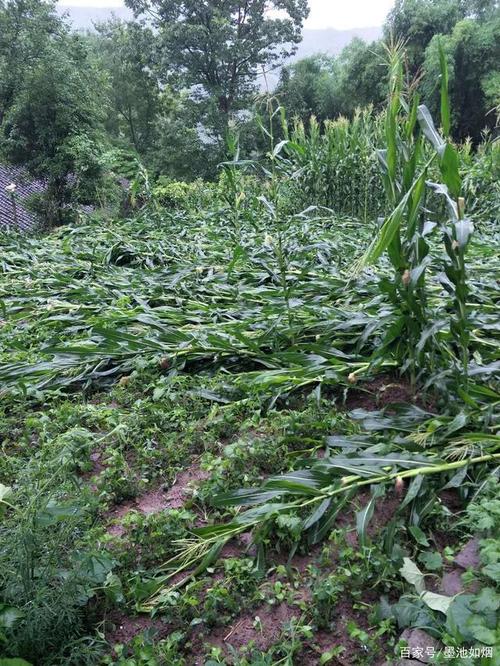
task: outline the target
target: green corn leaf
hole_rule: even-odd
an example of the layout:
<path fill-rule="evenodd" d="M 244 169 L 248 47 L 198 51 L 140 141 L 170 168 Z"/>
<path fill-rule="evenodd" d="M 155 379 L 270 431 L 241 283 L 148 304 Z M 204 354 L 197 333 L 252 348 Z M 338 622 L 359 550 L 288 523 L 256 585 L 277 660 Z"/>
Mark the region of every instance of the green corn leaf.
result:
<path fill-rule="evenodd" d="M 298 470 L 284 474 L 279 476 L 271 477 L 266 481 L 263 487 L 272 489 L 282 487 L 278 484 L 284 483 L 292 485 L 296 485 L 299 487 L 303 487 L 311 491 L 315 491 L 320 488 L 324 484 L 328 482 L 328 478 L 314 467 L 314 469 Z"/>
<path fill-rule="evenodd" d="M 417 220 L 421 210 L 421 206 L 425 190 L 427 172 L 426 168 L 418 178 L 412 188 L 412 193 L 410 198 L 407 225 L 407 238 L 411 240 L 415 232 Z"/>
<path fill-rule="evenodd" d="M 388 173 L 387 153 L 387 149 L 377 149 L 376 152 L 377 157 L 381 168 L 384 174 L 387 175 Z"/>
<path fill-rule="evenodd" d="M 272 153 L 273 157 L 277 157 L 281 152 L 288 142 L 287 140 L 282 140 L 275 146 Z"/>
<path fill-rule="evenodd" d="M 461 179 L 459 171 L 459 160 L 457 150 L 449 143 L 447 143 L 442 152 L 440 158 L 440 167 L 443 180 L 452 196 L 456 199 L 460 196 L 461 190 Z"/>
<path fill-rule="evenodd" d="M 284 478 L 282 479 L 276 478 L 266 482 L 265 487 L 267 489 L 280 490 L 285 493 L 300 496 L 307 496 L 316 497 L 322 495 L 322 492 L 308 485 L 301 483 L 288 480 Z"/>
<path fill-rule="evenodd" d="M 466 218 L 460 220 L 454 224 L 455 237 L 460 248 L 462 249 L 466 247 L 474 230 L 473 224 L 471 220 Z"/>
<path fill-rule="evenodd" d="M 459 220 L 458 210 L 456 202 L 450 196 L 448 188 L 446 185 L 439 183 L 431 182 L 427 182 L 427 185 L 435 192 L 445 198 L 446 202 L 450 215 L 453 220 Z"/>
<path fill-rule="evenodd" d="M 195 569 L 191 575 L 194 577 L 202 573 L 215 562 L 216 562 L 226 542 L 224 539 L 213 544 L 204 557 Z"/>
<path fill-rule="evenodd" d="M 366 546 L 367 540 L 367 528 L 373 516 L 376 502 L 377 499 L 383 495 L 384 490 L 382 486 L 376 486 L 372 491 L 372 495 L 364 508 L 360 511 L 356 513 L 356 527 L 361 547 Z"/>
<path fill-rule="evenodd" d="M 331 498 L 327 498 L 320 503 L 318 507 L 314 509 L 310 515 L 303 521 L 303 529 L 308 530 L 320 520 L 324 515 L 329 508 L 332 502 Z"/>
<path fill-rule="evenodd" d="M 403 198 L 395 209 L 385 221 L 381 229 L 378 239 L 376 239 L 363 258 L 362 267 L 376 262 L 379 258 L 388 248 L 390 244 L 398 233 L 401 226 L 405 209 L 409 198 L 408 192 Z"/>
<path fill-rule="evenodd" d="M 410 140 L 414 132 L 417 121 L 417 117 L 420 97 L 418 93 L 415 93 L 411 101 L 411 106 L 406 125 L 406 134 L 407 140 Z"/>
<path fill-rule="evenodd" d="M 251 488 L 247 489 L 241 489 L 216 495 L 212 500 L 212 504 L 217 507 L 223 507 L 260 504 L 281 496 L 287 491 L 281 489 L 271 490 L 264 490 L 261 488 Z"/>
<path fill-rule="evenodd" d="M 308 538 L 310 544 L 316 544 L 320 542 L 332 531 L 336 518 L 354 495 L 355 491 L 354 489 L 350 489 L 334 502 L 331 503 L 329 507 L 320 520 L 315 523 L 309 533 Z"/>
<path fill-rule="evenodd" d="M 436 129 L 432 116 L 426 105 L 419 105 L 417 111 L 417 117 L 424 135 L 430 142 L 440 157 L 445 149 L 446 144 L 442 137 Z"/>
<path fill-rule="evenodd" d="M 425 174 L 432 159 L 424 167 L 423 171 L 413 183 L 394 210 L 385 221 L 380 231 L 378 238 L 375 239 L 361 261 L 361 266 L 365 266 L 376 262 L 383 252 L 388 249 L 391 243 L 399 232 L 407 206 L 415 190 L 422 187 L 422 178 L 425 182 Z"/>
<path fill-rule="evenodd" d="M 233 522 L 222 524 L 211 525 L 197 528 L 193 528 L 193 534 L 194 534 L 205 539 L 208 539 L 216 537 L 220 537 L 221 539 L 226 536 L 229 537 L 233 532 L 237 531 L 242 527 L 239 524 L 233 521 Z"/>
<path fill-rule="evenodd" d="M 443 488 L 443 489 L 456 488 L 460 488 L 464 482 L 468 472 L 467 466 L 466 466 L 456 472 Z"/>
<path fill-rule="evenodd" d="M 441 109 L 441 125 L 445 136 L 448 137 L 450 133 L 450 117 L 449 92 L 448 68 L 446 58 L 443 47 L 442 40 L 439 38 L 438 43 L 439 56 L 441 75 L 440 73 L 441 81 L 440 97 Z"/>
<path fill-rule="evenodd" d="M 252 525 L 257 522 L 263 522 L 267 520 L 272 516 L 274 516 L 289 512 L 295 508 L 296 504 L 292 502 L 290 503 L 279 503 L 270 503 L 261 505 L 250 509 L 238 515 L 235 522 L 240 525 Z"/>
<path fill-rule="evenodd" d="M 401 511 L 413 501 L 418 495 L 422 487 L 424 480 L 424 475 L 417 475 L 411 482 L 404 498 L 399 507 L 399 511 Z"/>

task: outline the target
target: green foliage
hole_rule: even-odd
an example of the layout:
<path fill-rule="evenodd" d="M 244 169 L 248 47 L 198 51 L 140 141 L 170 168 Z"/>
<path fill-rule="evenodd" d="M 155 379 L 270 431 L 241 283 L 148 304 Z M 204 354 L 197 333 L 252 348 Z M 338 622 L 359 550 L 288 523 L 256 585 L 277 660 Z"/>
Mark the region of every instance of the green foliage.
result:
<path fill-rule="evenodd" d="M 366 220 L 379 216 L 385 207 L 375 150 L 381 136 L 381 121 L 373 114 L 371 108 L 364 111 L 357 110 L 352 119 L 340 118 L 334 121 L 326 121 L 322 127 L 313 116 L 307 125 L 298 122 L 293 130 L 287 147 L 293 164 L 297 171 L 297 176 L 293 179 L 291 189 L 297 208 L 317 205 L 331 208 L 335 213 Z"/>
<path fill-rule="evenodd" d="M 313 115 L 320 121 L 336 118 L 341 115 L 349 118 L 357 114 L 358 110 L 372 106 L 378 110 L 385 100 L 386 83 L 385 78 L 385 52 L 381 42 L 366 44 L 361 40 L 356 38 L 335 58 L 320 54 L 305 58 L 283 68 L 277 88 L 275 92 L 286 109 L 290 119 L 298 118 L 306 125 Z"/>
<path fill-rule="evenodd" d="M 389 14 L 384 29 L 386 40 L 404 44 L 404 61 L 408 81 L 422 79 L 420 90 L 422 99 L 434 116 L 438 115 L 440 100 L 438 81 L 441 68 L 437 41 L 442 40 L 448 61 L 450 95 L 453 109 L 452 128 L 454 137 L 461 141 L 469 137 L 479 144 L 484 128 L 494 128 L 497 120 L 499 99 L 498 92 L 498 3 L 492 0 L 476 4 L 459 0 L 398 0 Z M 387 86 L 384 45 L 382 41 L 366 44 L 358 39 L 353 39 L 337 58 L 315 55 L 284 68 L 276 91 L 292 118 L 297 116 L 306 124 L 313 115 L 322 121 L 344 115 L 350 118 L 360 108 L 372 106 L 377 110 L 383 106 Z"/>
<path fill-rule="evenodd" d="M 361 40 L 355 38 L 343 50 L 336 61 L 337 69 L 337 86 L 335 96 L 341 114 L 352 116 L 358 108 L 365 108 L 371 106 L 378 110 L 382 107 L 386 100 L 387 80 L 386 54 L 382 42 L 365 43 Z"/>
<path fill-rule="evenodd" d="M 179 510 L 172 509 L 148 515 L 132 511 L 122 523 L 127 531 L 127 542 L 125 556 L 130 550 L 130 545 L 134 546 L 131 553 L 140 552 L 139 564 L 146 568 L 154 564 L 161 564 L 171 557 L 177 550 L 176 541 L 187 537 L 190 530 L 194 527 L 196 516 L 192 513 L 184 509 Z"/>
<path fill-rule="evenodd" d="M 171 67 L 164 52 L 150 52 L 157 40 L 207 37 L 198 23 L 173 25 L 180 5 L 164 1 L 162 28 L 155 34 L 137 25 L 110 24 L 84 43 L 64 32 L 39 37 L 44 47 L 24 71 L 19 93 L 3 119 L 10 150 L 29 150 L 32 171 L 75 176 L 75 197 L 93 201 L 92 185 L 106 170 L 109 184 L 124 176 L 129 182 L 121 217 L 96 214 L 38 238 L 2 233 L 0 359 L 2 456 L 0 460 L 0 651 L 39 664 L 183 665 L 198 660 L 242 666 L 343 661 L 363 665 L 389 656 L 402 627 L 422 627 L 449 647 L 492 646 L 498 642 L 499 577 L 498 512 L 498 341 L 496 232 L 487 221 L 495 216 L 495 171 L 498 143 L 489 139 L 478 150 L 451 142 L 454 114 L 449 37 L 432 46 L 439 65 L 439 131 L 406 71 L 403 46 L 388 50 L 389 99 L 384 113 L 352 108 L 380 78 L 381 46 L 355 43 L 337 60 L 315 58 L 293 66 L 291 79 L 281 83 L 297 108 L 307 121 L 288 126 L 282 102 L 267 95 L 256 104 L 258 144 L 244 119 L 213 122 L 218 108 L 245 106 L 258 59 L 270 55 L 260 37 L 232 100 L 224 88 L 203 99 L 179 87 L 200 74 L 180 71 L 180 58 L 191 54 L 178 44 Z M 454 597 L 440 593 L 436 579 L 449 572 L 461 543 L 479 531 L 480 564 L 464 573 L 460 583 L 478 585 Z M 259 37 L 294 35 L 306 11 L 304 3 L 286 3 L 293 23 L 261 20 L 264 3 L 251 3 Z M 209 18 L 217 36 L 242 37 L 226 19 L 239 4 L 212 3 Z M 92 87 L 95 62 L 106 62 L 108 89 L 99 110 L 96 97 L 76 96 Z M 332 90 L 345 98 L 348 119 L 317 121 L 310 113 L 325 101 L 338 111 Z M 490 3 L 475 3 L 466 25 L 491 26 Z M 41 152 L 15 140 L 16 122 L 43 139 Z M 30 20 L 21 13 L 27 54 L 38 38 Z M 103 109 L 114 145 L 99 145 Z M 192 179 L 196 173 L 213 173 L 219 160 L 217 184 Z M 68 94 L 55 134 L 46 113 L 57 111 Z M 107 206 L 115 195 L 103 184 L 96 196 Z M 447 10 L 452 3 L 433 2 L 419 8 Z M 176 76 L 170 89 L 161 77 L 167 70 Z M 227 44 L 217 43 L 215 58 L 225 57 Z M 249 45 L 237 44 L 231 55 L 239 58 Z M 46 100 L 41 119 L 29 114 Z"/>
<path fill-rule="evenodd" d="M 484 23 L 469 19 L 457 23 L 449 35 L 442 39 L 443 47 L 447 57 L 450 75 L 450 100 L 453 111 L 453 133 L 460 141 L 470 137 L 477 143 L 481 138 L 481 132 L 486 128 L 494 129 L 496 120 L 495 113 L 488 113 L 499 104 L 497 77 L 498 77 L 500 17 Z M 438 38 L 434 37 L 426 50 L 424 68 L 425 74 L 422 88 L 423 94 L 431 110 L 435 113 L 439 98 L 435 83 L 440 71 Z"/>
<path fill-rule="evenodd" d="M 53 40 L 60 38 L 64 31 L 63 26 L 55 10 L 54 2 L 43 2 L 39 0 L 26 0 L 22 2 L 7 2 L 3 0 L 0 4 L 0 127 L 4 119 L 6 113 L 10 109 L 29 70 L 32 62 L 45 57 L 46 52 Z"/>
<path fill-rule="evenodd" d="M 486 534 L 493 534 L 498 524 L 498 516 L 500 509 L 500 503 L 498 499 L 498 489 L 499 483 L 497 477 L 492 476 L 483 486 L 473 502 L 468 505 L 466 516 L 464 519 L 465 524 L 470 528 L 474 527 Z"/>
<path fill-rule="evenodd" d="M 101 82 L 97 73 L 89 64 L 86 50 L 77 37 L 62 35 L 49 43 L 16 86 L 16 93 L 11 105 L 5 112 L 0 129 L 1 150 L 10 161 L 24 165 L 31 174 L 47 181 L 47 192 L 44 198 L 44 215 L 49 224 L 61 223 L 66 213 L 65 208 L 74 200 L 82 199 L 87 202 L 101 174 L 100 150 L 97 146 L 101 139 L 98 130 L 102 117 L 102 108 L 98 93 Z"/>
<path fill-rule="evenodd" d="M 199 201 L 204 189 L 210 194 L 209 186 L 201 181 L 193 183 L 188 183 L 180 181 L 172 181 L 165 177 L 160 177 L 156 182 L 151 192 L 160 205 L 168 209 L 180 209 L 193 208 Z"/>
<path fill-rule="evenodd" d="M 157 138 L 156 125 L 158 116 L 169 103 L 168 90 L 161 91 L 154 70 L 157 65 L 155 37 L 150 29 L 136 22 L 125 23 L 115 19 L 97 26 L 97 35 L 88 37 L 95 52 L 94 56 L 99 67 L 104 69 L 109 78 L 109 105 L 106 129 L 118 141 L 123 141 L 125 137 L 128 144 L 143 157 L 149 156 Z"/>
<path fill-rule="evenodd" d="M 286 109 L 288 115 L 292 118 L 298 117 L 303 122 L 307 122 L 314 114 L 321 120 L 334 117 L 337 113 L 334 95 L 334 85 L 336 73 L 333 58 L 322 54 L 318 54 L 300 60 L 283 68 L 280 75 L 280 80 L 275 93 Z"/>
<path fill-rule="evenodd" d="M 152 666 L 158 664 L 173 666 L 183 666 L 187 663 L 182 653 L 182 648 L 185 637 L 183 633 L 179 631 L 174 631 L 165 639 L 156 639 L 147 634 L 138 634 L 128 645 L 115 645 L 114 648 L 115 657 L 106 655 L 101 663 L 108 665 L 123 666 Z"/>
<path fill-rule="evenodd" d="M 425 576 L 413 562 L 406 558 L 400 573 L 418 593 L 418 597 L 407 594 L 402 596 L 396 605 L 386 610 L 393 614 L 400 627 L 421 627 L 428 631 L 440 633 L 446 645 L 455 647 L 458 655 L 459 647 L 465 645 L 485 646 L 495 645 L 498 639 L 497 612 L 500 605 L 500 598 L 498 594 L 498 584 L 500 580 L 498 562 L 499 558 L 498 539 L 482 539 L 480 543 L 480 555 L 483 567 L 472 575 L 478 584 L 481 580 L 481 590 L 475 594 L 465 593 L 450 597 L 426 591 Z M 469 521 L 486 516 L 489 512 L 488 499 L 484 497 L 470 502 L 467 513 Z M 485 496 L 495 491 L 498 482 L 496 478 L 491 478 L 482 486 Z M 489 532 L 489 522 L 487 519 L 481 527 L 474 521 L 474 529 Z M 420 557 L 429 570 L 435 570 L 434 563 L 429 567 L 429 557 Z M 461 577 L 465 579 L 466 573 Z"/>
<path fill-rule="evenodd" d="M 82 547 L 79 541 L 82 530 L 89 529 L 92 501 L 89 493 L 75 487 L 74 457 L 56 449 L 58 454 L 56 458 L 48 451 L 32 459 L 28 466 L 18 472 L 17 491 L 12 495 L 13 509 L 0 527 L 2 533 L 1 570 L 0 642 L 3 654 L 23 657 L 37 663 L 51 663 L 46 659 L 58 654 L 82 631 L 84 624 L 84 609 L 89 600 L 99 594 L 97 590 L 106 587 L 115 563 L 105 551 Z M 74 433 L 75 439 L 68 432 L 68 441 L 84 455 L 78 440 L 79 433 Z M 83 434 L 83 441 L 87 443 L 87 436 Z"/>
<path fill-rule="evenodd" d="M 158 29 L 162 48 L 168 55 L 169 64 L 187 85 L 202 85 L 216 101 L 219 110 L 226 114 L 237 108 L 249 93 L 254 90 L 255 75 L 258 70 L 275 65 L 293 53 L 299 40 L 302 24 L 309 12 L 306 0 L 275 0 L 270 3 L 259 0 L 244 2 L 238 0 L 222 4 L 211 1 L 202 6 L 195 0 L 189 0 L 181 4 L 171 0 L 156 0 L 150 3 L 139 0 L 128 0 L 127 4 L 138 14 L 154 9 L 155 25 Z M 278 18 L 269 18 L 269 10 L 276 10 L 284 14 Z M 164 69 L 164 79 L 168 74 L 168 70 Z"/>
<path fill-rule="evenodd" d="M 467 3 L 460 0 L 396 0 L 384 26 L 385 37 L 406 42 L 410 69 L 413 74 L 423 65 L 425 49 L 435 35 L 450 33 L 457 22 L 466 16 Z"/>
<path fill-rule="evenodd" d="M 317 582 L 312 591 L 312 597 L 314 606 L 314 610 L 317 616 L 316 621 L 319 628 L 328 629 L 332 621 L 335 617 L 339 600 L 343 597 L 346 583 L 337 572 Z"/>

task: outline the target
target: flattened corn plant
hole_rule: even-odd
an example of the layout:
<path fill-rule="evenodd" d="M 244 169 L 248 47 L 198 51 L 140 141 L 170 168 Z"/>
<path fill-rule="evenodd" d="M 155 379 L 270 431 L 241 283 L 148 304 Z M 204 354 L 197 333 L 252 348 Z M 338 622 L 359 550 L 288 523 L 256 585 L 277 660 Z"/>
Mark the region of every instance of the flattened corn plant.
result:
<path fill-rule="evenodd" d="M 448 365 L 454 374 L 455 386 L 468 408 L 443 418 L 410 406 L 394 416 L 359 411 L 351 415 L 359 420 L 362 431 L 357 437 L 329 437 L 325 458 L 300 460 L 302 465 L 283 475 L 268 478 L 258 487 L 237 489 L 214 497 L 213 505 L 230 511 L 230 521 L 194 530 L 191 537 L 178 543 L 180 553 L 162 566 L 152 596 L 138 604 L 141 610 L 160 609 L 170 589 L 169 581 L 184 571 L 189 573 L 175 585 L 180 585 L 216 561 L 225 543 L 239 534 L 251 532 L 258 553 L 257 562 L 265 566 L 264 535 L 281 515 L 300 518 L 301 534 L 290 554 L 290 558 L 301 541 L 313 546 L 330 533 L 340 512 L 361 489 L 370 489 L 370 499 L 355 518 L 360 544 L 365 545 L 368 538 L 367 529 L 377 502 L 390 487 L 406 488 L 397 513 L 409 512 L 412 526 L 416 528 L 431 509 L 436 494 L 445 488 L 479 484 L 491 473 L 498 474 L 500 459 L 500 438 L 494 412 L 500 403 L 500 396 L 495 389 L 469 383 L 470 325 L 467 301 L 469 291 L 464 258 L 473 227 L 464 215 L 458 154 L 448 137 L 450 127 L 446 65 L 442 56 L 441 109 L 442 136 L 436 129 L 426 107 L 420 105 L 415 88 L 404 90 L 401 46 L 389 49 L 391 90 L 385 122 L 386 149 L 378 151 L 387 199 L 393 211 L 382 222 L 379 233 L 361 260 L 362 266 L 376 262 L 386 251 L 395 274 L 393 281 L 384 276 L 380 290 L 392 304 L 391 322 L 371 360 L 387 357 L 393 342 L 396 346 L 395 358 L 403 371 L 408 370 L 414 386 L 419 373 L 435 369 L 428 359 L 438 357 L 439 370 Z M 440 258 L 444 270 L 438 281 L 451 296 L 446 317 L 428 332 L 428 311 L 435 303 L 425 279 L 426 269 L 434 260 L 428 235 L 437 228 L 441 231 L 447 258 Z M 428 221 L 427 189 L 445 197 L 451 218 Z M 428 175 L 435 160 L 443 183 L 428 182 Z M 394 533 L 388 530 L 386 548 L 392 550 Z M 424 154 L 424 138 L 429 141 L 435 153 Z M 444 326 L 449 326 L 449 338 L 438 339 Z"/>
<path fill-rule="evenodd" d="M 58 391 L 100 389 L 147 364 L 166 368 L 166 379 L 182 371 L 220 376 L 220 391 L 211 398 L 224 402 L 261 394 L 270 405 L 294 391 L 310 392 L 318 399 L 326 388 L 340 400 L 342 391 L 378 371 L 400 369 L 409 374 L 415 386 L 434 385 L 461 399 L 457 404 L 438 402 L 440 415 L 411 408 L 395 416 L 358 414 L 360 434 L 350 438 L 331 436 L 322 459 L 292 460 L 288 474 L 268 479 L 258 488 L 235 489 L 212 500 L 214 505 L 228 511 L 228 521 L 196 531 L 157 575 L 153 596 L 140 604 L 146 610 L 159 605 L 173 575 L 182 571 L 197 572 L 214 560 L 224 543 L 238 533 L 252 531 L 261 560 L 265 557 L 261 536 L 279 515 L 300 516 L 304 541 L 314 544 L 329 533 L 339 512 L 360 489 L 371 489 L 371 497 L 356 519 L 361 540 L 367 539 L 367 527 L 381 493 L 395 484 L 408 485 L 402 507 L 416 527 L 441 487 L 473 486 L 498 468 L 498 425 L 494 418 L 500 399 L 494 379 L 498 369 L 498 287 L 493 277 L 500 267 L 489 228 L 474 236 L 465 212 L 458 152 L 449 139 L 449 112 L 445 68 L 442 79 L 442 134 L 437 131 L 415 88 L 404 89 L 400 50 L 390 51 L 391 86 L 388 110 L 373 135 L 383 131 L 387 148 L 370 153 L 374 136 L 364 137 L 363 159 L 383 167 L 384 205 L 367 203 L 371 182 L 366 187 L 361 217 L 391 207 L 380 225 L 337 216 L 314 207 L 292 215 L 285 197 L 308 169 L 325 169 L 308 143 L 296 133 L 275 144 L 270 130 L 270 152 L 258 165 L 263 175 L 261 196 L 245 199 L 245 184 L 236 141 L 232 143 L 232 159 L 223 166 L 227 182 L 224 191 L 212 191 L 210 207 L 195 203 L 187 210 L 161 208 L 146 174 L 141 174 L 145 196 L 136 188 L 134 195 L 146 205 L 133 219 L 106 221 L 90 218 L 85 225 L 62 228 L 43 238 L 2 237 L 0 299 L 2 310 L 0 377 L 2 394 L 40 402 Z M 351 138 L 369 131 L 340 122 L 332 130 L 330 164 L 337 164 L 336 150 L 356 155 Z M 340 166 L 331 176 L 336 200 L 348 195 L 348 180 Z M 450 217 L 431 211 L 437 193 L 446 202 Z M 281 109 L 270 106 L 271 122 Z M 439 172 L 440 184 L 428 179 Z"/>

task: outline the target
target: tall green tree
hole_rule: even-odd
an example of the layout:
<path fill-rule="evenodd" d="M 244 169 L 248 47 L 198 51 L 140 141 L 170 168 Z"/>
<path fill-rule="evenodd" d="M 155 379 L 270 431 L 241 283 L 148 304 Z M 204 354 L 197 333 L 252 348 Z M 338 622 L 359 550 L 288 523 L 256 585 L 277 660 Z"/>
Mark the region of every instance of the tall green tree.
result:
<path fill-rule="evenodd" d="M 77 36 L 61 35 L 46 44 L 40 57 L 32 63 L 18 87 L 13 103 L 5 114 L 0 130 L 0 149 L 10 162 L 21 164 L 34 176 L 44 179 L 47 183 L 47 192 L 44 202 L 44 214 L 50 223 L 57 224 L 63 221 L 73 198 L 82 192 L 89 193 L 89 184 L 98 180 L 100 173 L 99 154 L 100 130 L 103 117 L 104 101 L 99 95 L 105 83 L 90 63 L 87 50 Z"/>
<path fill-rule="evenodd" d="M 106 72 L 109 82 L 109 106 L 106 126 L 111 136 L 134 148 L 142 156 L 146 156 L 156 142 L 155 124 L 162 107 L 162 93 L 156 73 L 157 67 L 157 48 L 156 37 L 151 29 L 136 22 L 125 22 L 114 19 L 107 22 L 97 25 L 97 33 L 89 36 L 97 57 L 97 65 Z"/>
<path fill-rule="evenodd" d="M 457 22 L 464 18 L 467 13 L 467 0 L 396 0 L 394 5 L 387 18 L 384 28 L 385 38 L 404 42 L 406 46 L 406 66 L 413 75 L 423 66 L 425 51 L 432 38 L 437 34 L 449 34 Z"/>
<path fill-rule="evenodd" d="M 126 4 L 133 9 L 136 15 L 149 14 L 159 35 L 164 56 L 163 71 L 166 78 L 170 78 L 172 74 L 179 78 L 184 86 L 202 86 L 204 92 L 216 100 L 218 110 L 226 116 L 232 111 L 245 105 L 250 93 L 255 90 L 256 75 L 264 69 L 276 67 L 296 51 L 296 44 L 300 41 L 302 24 L 309 12 L 307 0 L 126 0 Z"/>
<path fill-rule="evenodd" d="M 336 106 L 335 91 L 335 58 L 324 54 L 316 54 L 284 67 L 281 72 L 279 82 L 275 92 L 280 101 L 285 107 L 289 117 L 299 117 L 304 123 L 314 114 L 320 121 L 337 115 L 338 110 Z"/>
<path fill-rule="evenodd" d="M 386 62 L 387 56 L 382 42 L 378 41 L 368 44 L 356 37 L 342 51 L 337 61 L 337 76 L 335 94 L 338 107 L 343 115 L 351 116 L 356 108 L 361 108 L 371 105 L 378 107 L 384 103 L 386 97 L 387 81 L 387 66 Z"/>
<path fill-rule="evenodd" d="M 439 80 L 440 67 L 438 43 L 441 39 L 448 60 L 450 95 L 453 111 L 453 126 L 454 136 L 461 141 L 470 136 L 476 142 L 480 140 L 482 130 L 487 127 L 493 128 L 496 122 L 494 108 L 500 105 L 500 15 L 488 21 L 469 19 L 457 23 L 450 35 L 433 38 L 426 52 L 422 90 L 427 103 L 436 114 L 439 108 L 439 92 L 435 82 Z"/>
<path fill-rule="evenodd" d="M 65 30 L 64 26 L 55 10 L 55 2 L 48 0 L 0 0 L 0 123 L 13 102 L 16 94 L 30 68 L 43 54 L 51 39 Z"/>
<path fill-rule="evenodd" d="M 386 54 L 382 42 L 365 43 L 362 39 L 355 38 L 345 47 L 337 58 L 319 54 L 300 60 L 283 69 L 276 93 L 287 108 L 288 115 L 299 116 L 304 122 L 313 115 L 322 120 L 334 118 L 340 115 L 352 116 L 357 108 L 363 108 L 369 105 L 377 107 L 382 105 L 386 96 Z"/>

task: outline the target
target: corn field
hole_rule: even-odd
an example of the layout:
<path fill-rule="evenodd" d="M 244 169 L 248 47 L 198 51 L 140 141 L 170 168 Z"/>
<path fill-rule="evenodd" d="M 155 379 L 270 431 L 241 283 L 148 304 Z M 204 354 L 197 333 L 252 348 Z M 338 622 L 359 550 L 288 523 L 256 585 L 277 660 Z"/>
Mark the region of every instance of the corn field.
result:
<path fill-rule="evenodd" d="M 499 378 L 500 322 L 498 308 L 498 144 L 490 136 L 477 150 L 451 142 L 446 62 L 442 56 L 441 117 L 433 119 L 414 86 L 407 86 L 400 48 L 388 50 L 390 88 L 385 113 L 361 110 L 352 118 L 289 127 L 280 105 L 270 99 L 260 126 L 269 148 L 262 158 L 242 159 L 236 133 L 228 138 L 228 156 L 217 184 L 152 182 L 142 169 L 131 186 L 132 214 L 114 218 L 91 212 L 84 220 L 36 237 L 2 232 L 0 360 L 2 459 L 0 466 L 0 664 L 238 664 L 342 664 L 395 663 L 417 647 L 435 649 L 437 663 L 491 664 L 499 638 Z M 277 140 L 273 128 L 279 118 L 286 138 Z M 475 553 L 464 566 L 464 546 Z"/>

